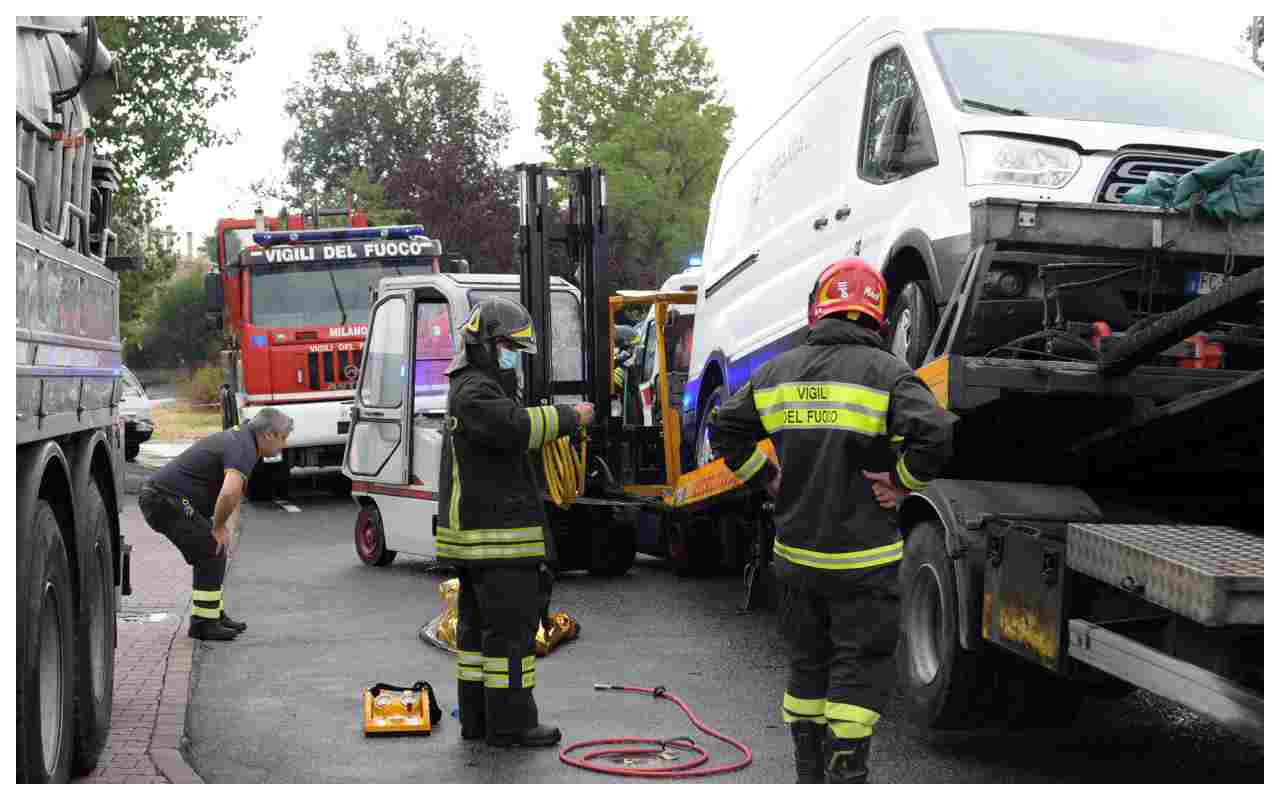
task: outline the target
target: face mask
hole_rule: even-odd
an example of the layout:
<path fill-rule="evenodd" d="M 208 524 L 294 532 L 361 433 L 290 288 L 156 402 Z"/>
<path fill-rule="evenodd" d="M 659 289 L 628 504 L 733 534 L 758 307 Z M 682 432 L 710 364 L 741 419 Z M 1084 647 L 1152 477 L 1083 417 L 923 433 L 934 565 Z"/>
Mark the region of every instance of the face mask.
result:
<path fill-rule="evenodd" d="M 518 354 L 514 351 L 503 348 L 499 348 L 499 365 L 502 370 L 514 370 L 518 363 Z"/>

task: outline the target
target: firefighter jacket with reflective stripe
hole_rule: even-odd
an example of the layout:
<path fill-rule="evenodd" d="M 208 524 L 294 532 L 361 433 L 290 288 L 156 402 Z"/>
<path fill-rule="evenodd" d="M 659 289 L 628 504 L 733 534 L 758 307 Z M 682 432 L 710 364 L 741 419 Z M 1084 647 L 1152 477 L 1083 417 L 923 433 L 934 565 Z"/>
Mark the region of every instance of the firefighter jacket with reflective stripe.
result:
<path fill-rule="evenodd" d="M 810 331 L 806 344 L 780 355 L 760 367 L 748 383 L 717 410 L 711 422 L 711 446 L 744 483 L 763 482 L 772 477 L 773 469 L 756 442 L 770 437 L 782 469 L 780 493 L 775 503 L 775 561 L 780 579 L 813 589 L 836 588 L 853 571 L 896 563 L 902 556 L 902 538 L 892 514 L 879 506 L 862 471 L 887 468 L 897 486 L 918 492 L 940 473 L 949 455 L 954 417 L 940 408 L 921 380 L 901 360 L 882 349 L 880 335 L 847 319 L 825 318 Z"/>
<path fill-rule="evenodd" d="M 459 566 L 556 563 L 553 535 L 547 526 L 541 491 L 529 454 L 577 428 L 577 411 L 568 405 L 521 407 L 503 390 L 494 368 L 471 364 L 451 374 L 439 482 L 439 504 L 436 531 L 438 559 Z"/>

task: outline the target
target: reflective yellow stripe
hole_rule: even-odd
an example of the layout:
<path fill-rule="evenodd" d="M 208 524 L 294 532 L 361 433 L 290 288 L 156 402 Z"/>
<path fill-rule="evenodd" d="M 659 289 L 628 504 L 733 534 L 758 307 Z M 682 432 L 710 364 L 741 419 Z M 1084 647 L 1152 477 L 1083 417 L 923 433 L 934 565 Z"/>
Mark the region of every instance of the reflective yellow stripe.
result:
<path fill-rule="evenodd" d="M 437 542 L 437 556 L 463 561 L 479 560 L 534 558 L 545 557 L 545 545 L 540 539 L 538 542 L 515 545 L 497 545 L 463 546 Z"/>
<path fill-rule="evenodd" d="M 755 389 L 753 395 L 758 411 L 762 416 L 772 406 L 793 403 L 828 403 L 857 408 L 871 415 L 888 413 L 890 396 L 889 392 L 851 383 L 795 382 L 762 389 Z"/>
<path fill-rule="evenodd" d="M 484 677 L 482 669 L 472 666 L 465 666 L 461 663 L 458 663 L 456 671 L 457 680 L 469 682 L 482 682 Z"/>
<path fill-rule="evenodd" d="M 509 665 L 508 658 L 484 658 L 483 680 L 486 688 L 510 688 Z M 522 672 L 521 683 L 521 688 L 533 688 L 536 683 L 536 656 L 530 655 L 521 659 Z"/>
<path fill-rule="evenodd" d="M 828 720 L 828 725 L 835 737 L 842 739 L 853 739 L 864 738 L 871 735 L 875 724 L 882 715 L 869 709 L 855 705 L 827 702 L 826 707 L 826 713 Z"/>
<path fill-rule="evenodd" d="M 523 658 L 521 663 L 522 671 L 527 672 L 536 669 L 536 655 L 531 655 Z"/>
<path fill-rule="evenodd" d="M 826 724 L 827 720 L 825 715 L 826 699 L 802 699 L 794 697 L 788 693 L 784 693 L 782 709 L 784 722 L 788 723 L 801 722 L 810 722 L 818 724 Z"/>
<path fill-rule="evenodd" d="M 821 429 L 838 429 L 870 436 L 883 435 L 887 431 L 886 419 L 882 417 L 875 417 L 845 408 L 838 408 L 826 406 L 800 406 L 796 404 L 787 404 L 776 411 L 761 415 L 760 419 L 767 432 L 772 435 L 780 430 Z"/>
<path fill-rule="evenodd" d="M 220 611 L 215 608 L 209 608 L 201 606 L 197 604 L 192 606 L 192 616 L 205 619 L 212 619 L 216 620 L 220 618 Z"/>
<path fill-rule="evenodd" d="M 558 427 L 558 413 L 554 406 L 543 406 L 543 411 L 547 418 L 547 428 L 548 432 L 545 439 L 547 443 L 555 441 L 560 435 Z"/>
<path fill-rule="evenodd" d="M 778 556 L 798 565 L 819 569 L 836 570 L 869 568 L 895 562 L 902 558 L 903 542 L 899 540 L 889 545 L 860 551 L 840 553 L 825 553 L 787 546 L 775 538 L 774 553 Z"/>
<path fill-rule="evenodd" d="M 519 544 L 543 541 L 543 528 L 539 526 L 502 529 L 464 529 L 460 530 L 444 527 L 436 528 L 439 542 L 461 545 L 480 544 Z"/>
<path fill-rule="evenodd" d="M 223 595 L 223 590 L 192 590 L 192 600 L 200 602 L 216 602 L 221 600 Z"/>
<path fill-rule="evenodd" d="M 529 418 L 530 426 L 530 434 L 528 444 L 528 449 L 533 450 L 540 448 L 544 443 L 544 418 L 539 412 L 538 408 L 530 407 L 524 409 Z"/>
<path fill-rule="evenodd" d="M 897 466 L 897 474 L 903 486 L 912 491 L 919 492 L 928 487 L 928 481 L 922 481 L 914 477 L 907 467 L 904 455 L 898 459 Z"/>
<path fill-rule="evenodd" d="M 485 657 L 483 663 L 483 668 L 485 672 L 497 672 L 506 671 L 508 667 L 508 659 L 504 657 Z"/>
<path fill-rule="evenodd" d="M 457 653 L 458 663 L 470 666 L 483 666 L 484 662 L 484 657 L 482 653 L 474 651 L 469 651 L 459 650 Z"/>
<path fill-rule="evenodd" d="M 767 459 L 763 451 L 758 446 L 745 463 L 734 473 L 738 480 L 745 484 L 763 467 Z"/>
<path fill-rule="evenodd" d="M 459 507 L 460 503 L 460 492 L 459 461 L 456 445 L 450 436 L 450 448 L 452 471 L 452 482 L 449 517 L 450 526 L 455 529 L 461 527 Z"/>

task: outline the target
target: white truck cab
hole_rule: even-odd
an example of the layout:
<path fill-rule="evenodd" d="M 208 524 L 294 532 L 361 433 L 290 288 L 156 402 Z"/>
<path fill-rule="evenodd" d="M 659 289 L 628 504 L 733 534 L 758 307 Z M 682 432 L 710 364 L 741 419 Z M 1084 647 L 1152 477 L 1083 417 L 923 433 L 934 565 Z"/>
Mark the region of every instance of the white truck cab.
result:
<path fill-rule="evenodd" d="M 390 563 L 398 552 L 430 557 L 435 555 L 434 527 L 438 508 L 438 478 L 448 385 L 444 371 L 461 345 L 458 329 L 478 302 L 493 296 L 504 296 L 519 302 L 520 283 L 516 275 L 486 274 L 433 274 L 382 279 L 377 286 L 363 362 L 354 398 L 347 403 L 340 428 L 348 434 L 342 472 L 352 481 L 352 497 L 360 509 L 355 532 L 356 552 L 364 563 L 381 566 Z M 574 286 L 559 278 L 551 278 L 553 372 L 556 380 L 581 381 L 583 372 L 580 294 Z M 575 402 L 581 397 L 567 397 L 556 401 Z"/>
<path fill-rule="evenodd" d="M 1026 201 L 1115 202 L 1154 172 L 1180 174 L 1221 157 L 1263 146 L 1263 78 L 1259 69 L 1240 63 L 1114 41 L 977 26 L 970 20 L 952 24 L 889 18 L 862 21 L 837 37 L 799 77 L 763 131 L 750 131 L 725 156 L 711 204 L 689 377 L 683 408 L 684 439 L 701 441 L 709 411 L 744 384 L 758 365 L 805 340 L 807 296 L 820 270 L 840 257 L 859 256 L 881 270 L 888 284 L 892 351 L 918 368 L 931 341 L 939 310 L 948 300 L 969 249 L 970 203 L 993 195 Z"/>

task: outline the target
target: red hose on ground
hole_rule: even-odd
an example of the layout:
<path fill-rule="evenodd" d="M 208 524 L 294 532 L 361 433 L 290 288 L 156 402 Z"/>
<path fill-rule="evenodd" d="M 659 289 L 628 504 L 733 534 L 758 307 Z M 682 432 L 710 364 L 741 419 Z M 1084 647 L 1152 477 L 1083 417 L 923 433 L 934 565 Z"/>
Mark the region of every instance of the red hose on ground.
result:
<path fill-rule="evenodd" d="M 608 684 L 594 684 L 596 691 L 618 691 L 645 694 L 671 701 L 683 710 L 695 727 L 707 734 L 727 743 L 741 752 L 745 758 L 732 764 L 713 767 L 701 767 L 709 758 L 709 754 L 689 737 L 680 737 L 665 740 L 650 738 L 628 737 L 583 741 L 568 745 L 560 751 L 560 760 L 569 765 L 605 774 L 635 777 L 680 779 L 719 775 L 743 769 L 753 761 L 752 751 L 744 744 L 711 728 L 696 717 L 685 702 L 662 687 L 648 688 Z M 673 749 L 684 750 L 699 754 L 690 761 L 663 767 L 628 767 L 600 765 L 591 762 L 601 758 L 655 756 Z M 580 756 L 569 755 L 573 751 L 584 748 L 618 744 L 625 745 L 650 745 L 644 748 L 626 747 L 595 750 Z"/>

